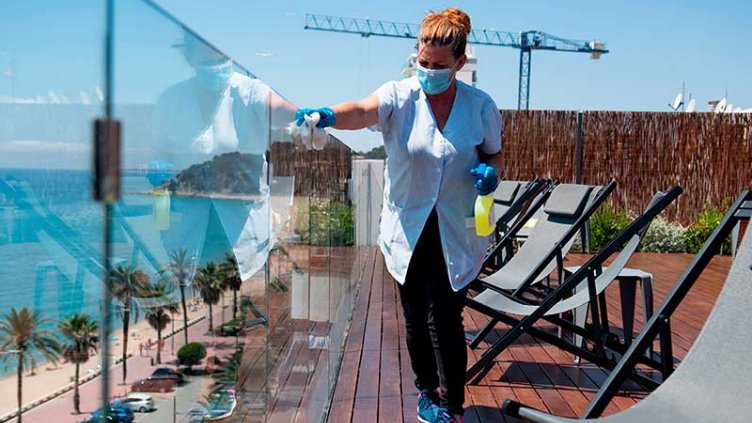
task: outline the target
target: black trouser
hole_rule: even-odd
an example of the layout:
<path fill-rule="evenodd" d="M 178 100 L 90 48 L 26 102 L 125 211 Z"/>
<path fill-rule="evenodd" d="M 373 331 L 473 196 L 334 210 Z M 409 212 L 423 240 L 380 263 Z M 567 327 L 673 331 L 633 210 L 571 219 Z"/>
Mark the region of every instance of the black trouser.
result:
<path fill-rule="evenodd" d="M 463 414 L 465 375 L 467 363 L 467 353 L 462 318 L 466 289 L 456 292 L 451 288 L 442 251 L 437 215 L 435 209 L 430 215 L 422 232 L 412 255 L 404 284 L 399 286 L 400 295 L 406 322 L 406 341 L 418 389 L 432 390 L 441 386 L 440 393 L 441 405 L 448 408 L 450 413 Z"/>

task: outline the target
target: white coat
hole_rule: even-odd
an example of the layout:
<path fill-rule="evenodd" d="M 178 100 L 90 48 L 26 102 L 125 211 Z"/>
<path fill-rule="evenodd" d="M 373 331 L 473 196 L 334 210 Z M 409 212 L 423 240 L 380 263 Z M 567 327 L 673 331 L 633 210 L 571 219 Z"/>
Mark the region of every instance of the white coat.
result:
<path fill-rule="evenodd" d="M 192 78 L 169 87 L 160 97 L 155 106 L 153 116 L 154 144 L 150 146 L 157 159 L 166 160 L 173 164 L 176 171 L 184 170 L 192 165 L 204 163 L 221 154 L 235 152 L 255 156 L 256 160 L 248 160 L 252 165 L 239 169 L 259 186 L 258 193 L 246 193 L 255 200 L 210 198 L 205 201 L 196 201 L 186 213 L 189 217 L 180 222 L 174 219 L 177 226 L 162 236 L 167 248 L 185 248 L 192 254 L 200 255 L 206 234 L 211 228 L 205 229 L 210 218 L 210 206 L 214 210 L 237 259 L 242 279 L 250 277 L 262 268 L 274 243 L 267 176 L 268 169 L 265 154 L 269 144 L 270 132 L 270 118 L 269 101 L 271 89 L 261 81 L 236 72 L 232 74 L 227 86 L 212 104 L 201 105 L 202 98 L 197 78 Z M 207 115 L 205 110 L 214 110 Z"/>
<path fill-rule="evenodd" d="M 490 155 L 501 151 L 502 117 L 493 100 L 482 91 L 457 80 L 456 98 L 442 132 L 438 128 L 426 96 L 416 77 L 400 81 L 387 82 L 376 91 L 379 100 L 377 129 L 382 132 L 387 158 L 385 169 L 385 190 L 380 226 L 379 245 L 390 273 L 400 283 L 404 283 L 411 257 L 429 214 L 435 208 L 437 212 L 443 254 L 452 288 L 457 291 L 469 284 L 479 272 L 490 238 L 476 236 L 473 220 L 474 204 L 477 193 L 470 170 L 479 164 L 479 151 Z"/>

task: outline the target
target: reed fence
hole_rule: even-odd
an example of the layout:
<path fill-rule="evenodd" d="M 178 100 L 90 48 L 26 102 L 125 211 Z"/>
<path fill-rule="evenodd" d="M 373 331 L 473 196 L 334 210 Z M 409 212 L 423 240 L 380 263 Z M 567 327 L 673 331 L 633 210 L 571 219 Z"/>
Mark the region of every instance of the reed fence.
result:
<path fill-rule="evenodd" d="M 351 177 L 351 150 L 335 137 L 331 136 L 325 148 L 319 151 L 310 151 L 302 146 L 288 142 L 282 142 L 272 143 L 269 160 L 274 176 L 295 176 L 295 195 L 325 198 L 345 202 L 348 198 L 348 184 Z"/>
<path fill-rule="evenodd" d="M 536 177 L 546 177 L 572 183 L 601 184 L 613 177 L 619 185 L 610 200 L 612 206 L 638 211 L 645 207 L 655 191 L 679 184 L 686 192 L 665 212 L 668 218 L 686 225 L 694 221 L 699 213 L 709 204 L 719 207 L 724 206 L 736 197 L 741 190 L 752 183 L 752 114 L 619 112 L 526 111 L 503 111 L 505 130 L 504 136 L 505 178 L 527 180 Z"/>

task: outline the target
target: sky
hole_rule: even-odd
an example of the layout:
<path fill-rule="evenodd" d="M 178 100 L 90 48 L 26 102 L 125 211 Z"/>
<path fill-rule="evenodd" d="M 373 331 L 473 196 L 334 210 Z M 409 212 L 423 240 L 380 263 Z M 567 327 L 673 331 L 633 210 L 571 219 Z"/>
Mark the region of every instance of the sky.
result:
<path fill-rule="evenodd" d="M 752 2 L 745 0 L 706 1 L 694 0 L 627 0 L 602 1 L 590 0 L 515 2 L 504 0 L 444 1 L 400 0 L 360 1 L 353 0 L 305 1 L 211 0 L 157 0 L 157 3 L 300 107 L 319 107 L 365 97 L 386 81 L 397 79 L 408 55 L 415 49 L 413 40 L 372 37 L 304 30 L 305 13 L 419 23 L 427 10 L 440 10 L 448 6 L 458 6 L 470 14 L 473 27 L 509 31 L 538 30 L 566 38 L 603 41 L 611 52 L 595 62 L 585 54 L 533 51 L 530 104 L 531 109 L 666 111 L 684 83 L 697 101 L 699 111 L 707 110 L 707 101 L 725 97 L 736 106 L 752 109 L 752 57 L 749 45 L 752 35 Z M 102 1 L 67 0 L 64 9 L 54 0 L 36 0 L 31 2 L 15 1 L 3 4 L 5 19 L 0 15 L 0 96 L 12 94 L 18 97 L 52 96 L 34 83 L 53 70 L 65 76 L 58 85 L 45 90 L 75 98 L 96 96 L 91 88 L 103 79 L 94 64 L 101 63 L 101 26 L 98 22 Z M 179 28 L 140 0 L 118 0 L 117 99 L 122 102 L 139 103 L 152 101 L 165 86 L 190 73 L 172 45 L 180 36 Z M 478 58 L 478 87 L 491 95 L 501 109 L 516 109 L 519 51 L 511 48 L 479 46 L 476 51 Z M 380 135 L 367 131 L 339 132 L 335 134 L 360 151 L 380 144 Z M 10 63 L 3 51 L 12 51 L 15 62 Z"/>
<path fill-rule="evenodd" d="M 470 14 L 473 27 L 517 32 L 534 29 L 567 38 L 603 41 L 611 52 L 595 62 L 585 54 L 533 52 L 530 105 L 534 109 L 669 111 L 668 106 L 684 84 L 697 100 L 698 110 L 704 111 L 708 100 L 719 99 L 727 94 L 730 103 L 752 109 L 752 56 L 749 44 L 752 39 L 752 2 L 745 0 L 704 1 L 700 0 L 536 1 L 479 0 L 450 2 L 389 0 L 371 1 L 335 0 L 315 2 L 306 1 L 190 0 L 158 0 L 161 5 L 249 68 L 257 75 L 301 107 L 316 107 L 360 98 L 370 93 L 385 81 L 400 78 L 399 72 L 415 44 L 411 40 L 374 37 L 364 39 L 356 35 L 312 31 L 303 29 L 306 13 L 418 23 L 427 10 L 440 10 L 448 6 L 458 6 Z M 478 87 L 488 92 L 500 108 L 516 108 L 519 59 L 519 51 L 511 48 L 478 46 L 477 53 L 479 64 Z"/>

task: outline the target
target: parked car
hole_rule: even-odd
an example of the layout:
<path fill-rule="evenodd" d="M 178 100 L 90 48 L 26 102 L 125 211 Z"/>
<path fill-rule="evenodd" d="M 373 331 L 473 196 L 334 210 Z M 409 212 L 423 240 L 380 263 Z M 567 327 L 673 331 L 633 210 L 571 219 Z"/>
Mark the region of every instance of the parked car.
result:
<path fill-rule="evenodd" d="M 162 378 L 174 380 L 178 385 L 182 385 L 186 382 L 184 376 L 180 373 L 170 368 L 165 367 L 161 367 L 154 370 L 150 378 Z"/>
<path fill-rule="evenodd" d="M 121 421 L 116 415 L 106 415 L 105 419 L 107 423 L 122 423 L 122 419 Z M 102 423 L 100 418 L 96 417 L 90 417 L 90 418 L 83 421 L 82 423 Z"/>
<path fill-rule="evenodd" d="M 148 377 L 134 383 L 131 387 L 131 392 L 157 392 L 162 393 L 174 391 L 177 384 L 176 380 L 167 378 L 153 377 Z"/>
<path fill-rule="evenodd" d="M 112 406 L 118 406 L 127 408 L 135 412 L 137 411 L 143 413 L 154 409 L 154 402 L 151 396 L 145 393 L 133 392 L 124 397 L 117 399 L 112 402 Z"/>
<path fill-rule="evenodd" d="M 199 403 L 195 403 L 197 404 L 193 404 L 187 413 L 187 418 L 186 423 L 205 423 L 206 420 L 205 415 L 205 406 Z"/>
<path fill-rule="evenodd" d="M 204 411 L 204 418 L 209 421 L 214 421 L 224 419 L 230 417 L 234 412 L 237 403 L 234 389 L 219 389 L 209 394 L 208 401 Z"/>
<path fill-rule="evenodd" d="M 112 416 L 118 418 L 120 422 L 126 423 L 130 423 L 134 421 L 135 417 L 133 412 L 128 408 L 120 406 L 111 405 L 107 411 L 107 416 Z M 90 416 L 94 419 L 100 418 L 101 414 L 101 410 L 97 410 Z"/>

